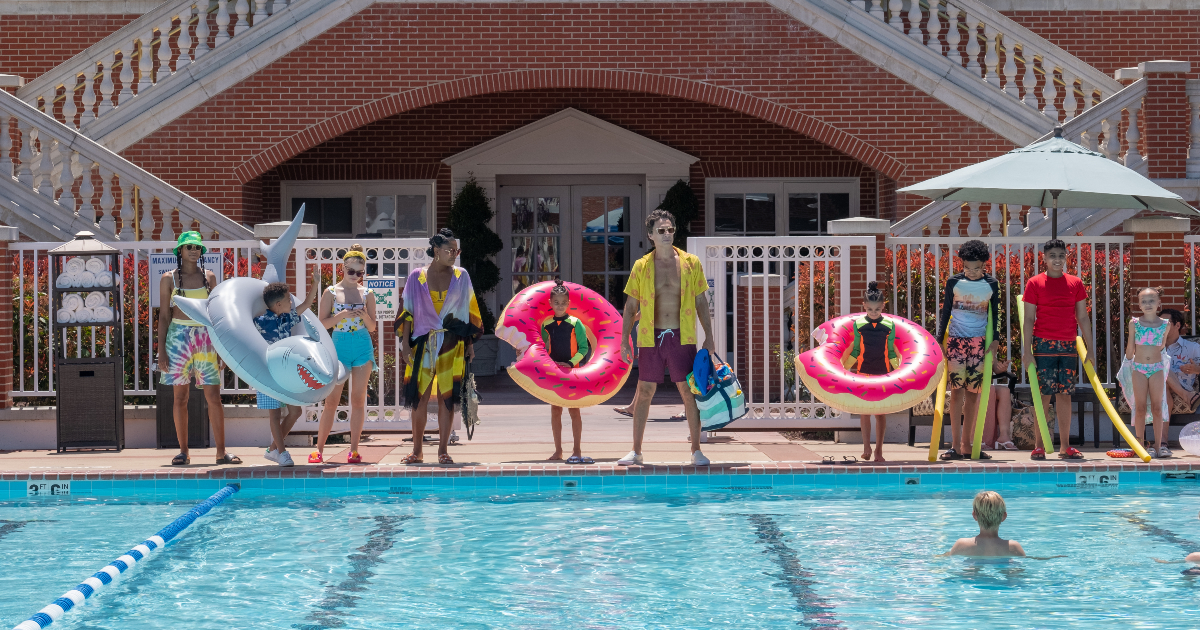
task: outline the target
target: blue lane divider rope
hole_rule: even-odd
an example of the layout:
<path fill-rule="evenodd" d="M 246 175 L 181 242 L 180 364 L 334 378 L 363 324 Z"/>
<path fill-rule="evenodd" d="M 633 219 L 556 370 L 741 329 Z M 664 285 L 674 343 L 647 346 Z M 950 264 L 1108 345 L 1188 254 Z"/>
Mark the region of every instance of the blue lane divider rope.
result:
<path fill-rule="evenodd" d="M 139 561 L 149 556 L 152 551 L 163 548 L 170 541 L 199 518 L 233 494 L 240 490 L 240 484 L 229 484 L 206 500 L 200 503 L 142 543 L 122 555 L 25 621 L 15 626 L 12 630 L 39 630 L 50 625 L 70 610 L 92 596 L 97 591 L 111 582 Z"/>

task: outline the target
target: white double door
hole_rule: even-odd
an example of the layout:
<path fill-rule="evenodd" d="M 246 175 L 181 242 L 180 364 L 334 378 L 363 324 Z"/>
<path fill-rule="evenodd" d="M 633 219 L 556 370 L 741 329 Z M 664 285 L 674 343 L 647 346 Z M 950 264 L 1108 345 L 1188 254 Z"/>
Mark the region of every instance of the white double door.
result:
<path fill-rule="evenodd" d="M 570 185 L 566 186 L 501 186 L 498 193 L 498 226 L 505 245 L 500 257 L 502 280 L 499 290 L 500 303 L 504 304 L 521 289 L 535 283 L 558 278 L 583 285 L 604 296 L 619 309 L 624 305 L 624 287 L 633 263 L 644 251 L 642 187 L 637 185 Z"/>

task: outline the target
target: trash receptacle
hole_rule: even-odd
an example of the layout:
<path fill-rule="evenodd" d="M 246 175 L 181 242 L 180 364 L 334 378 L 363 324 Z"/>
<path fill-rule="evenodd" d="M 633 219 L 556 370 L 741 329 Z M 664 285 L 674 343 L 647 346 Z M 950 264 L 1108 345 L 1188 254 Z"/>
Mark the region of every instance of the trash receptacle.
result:
<path fill-rule="evenodd" d="M 156 436 L 157 448 L 178 449 L 179 447 L 173 416 L 174 386 L 160 384 L 157 372 L 155 372 L 156 392 Z M 207 402 L 202 389 L 192 384 L 189 394 L 188 405 L 188 449 L 197 449 L 208 448 L 210 434 Z"/>

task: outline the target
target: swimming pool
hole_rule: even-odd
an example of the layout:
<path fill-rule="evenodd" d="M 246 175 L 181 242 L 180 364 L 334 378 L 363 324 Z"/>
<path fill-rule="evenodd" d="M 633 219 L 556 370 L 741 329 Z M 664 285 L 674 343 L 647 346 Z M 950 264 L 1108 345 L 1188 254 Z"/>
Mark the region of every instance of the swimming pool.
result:
<path fill-rule="evenodd" d="M 287 479 L 278 489 L 252 483 L 193 525 L 166 548 L 51 626 L 55 628 L 521 628 L 579 627 L 590 628 L 894 628 L 947 624 L 957 627 L 1020 628 L 1087 624 L 1091 628 L 1145 627 L 1192 628 L 1200 614 L 1200 579 L 1180 575 L 1184 564 L 1158 564 L 1154 559 L 1176 560 L 1200 547 L 1200 487 L 1195 480 L 1133 482 L 1126 473 L 1118 487 L 1024 484 L 1014 475 L 994 479 L 1011 513 L 1001 534 L 1021 541 L 1031 556 L 1068 555 L 1050 560 L 1025 559 L 993 563 L 935 556 L 976 531 L 969 511 L 975 475 L 962 484 L 841 488 L 779 484 L 761 479 L 727 486 L 593 490 L 497 488 L 453 491 L 393 479 L 372 493 L 335 485 L 318 492 Z M 104 493 L 0 501 L 0 551 L 16 569 L 0 573 L 0 621 L 15 625 L 211 493 L 218 481 L 166 495 L 128 482 Z"/>

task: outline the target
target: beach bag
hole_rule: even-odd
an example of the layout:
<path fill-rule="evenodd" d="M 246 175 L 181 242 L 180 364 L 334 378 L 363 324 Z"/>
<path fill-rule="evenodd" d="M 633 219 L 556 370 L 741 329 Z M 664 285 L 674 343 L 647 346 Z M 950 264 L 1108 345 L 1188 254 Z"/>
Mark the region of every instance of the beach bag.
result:
<path fill-rule="evenodd" d="M 714 431 L 722 428 L 747 414 L 744 393 L 736 377 L 727 364 L 716 356 L 711 359 L 717 370 L 711 372 L 705 387 L 706 393 L 694 395 L 699 412 L 702 431 Z M 701 384 L 696 382 L 696 390 L 701 389 Z M 689 382 L 700 380 L 691 378 L 695 373 L 689 377 Z"/>
<path fill-rule="evenodd" d="M 471 361 L 466 364 L 466 371 L 461 386 L 461 417 L 467 434 L 468 440 L 472 439 L 475 427 L 482 422 L 479 417 L 479 404 L 482 400 L 478 393 L 474 375 L 471 369 Z"/>

